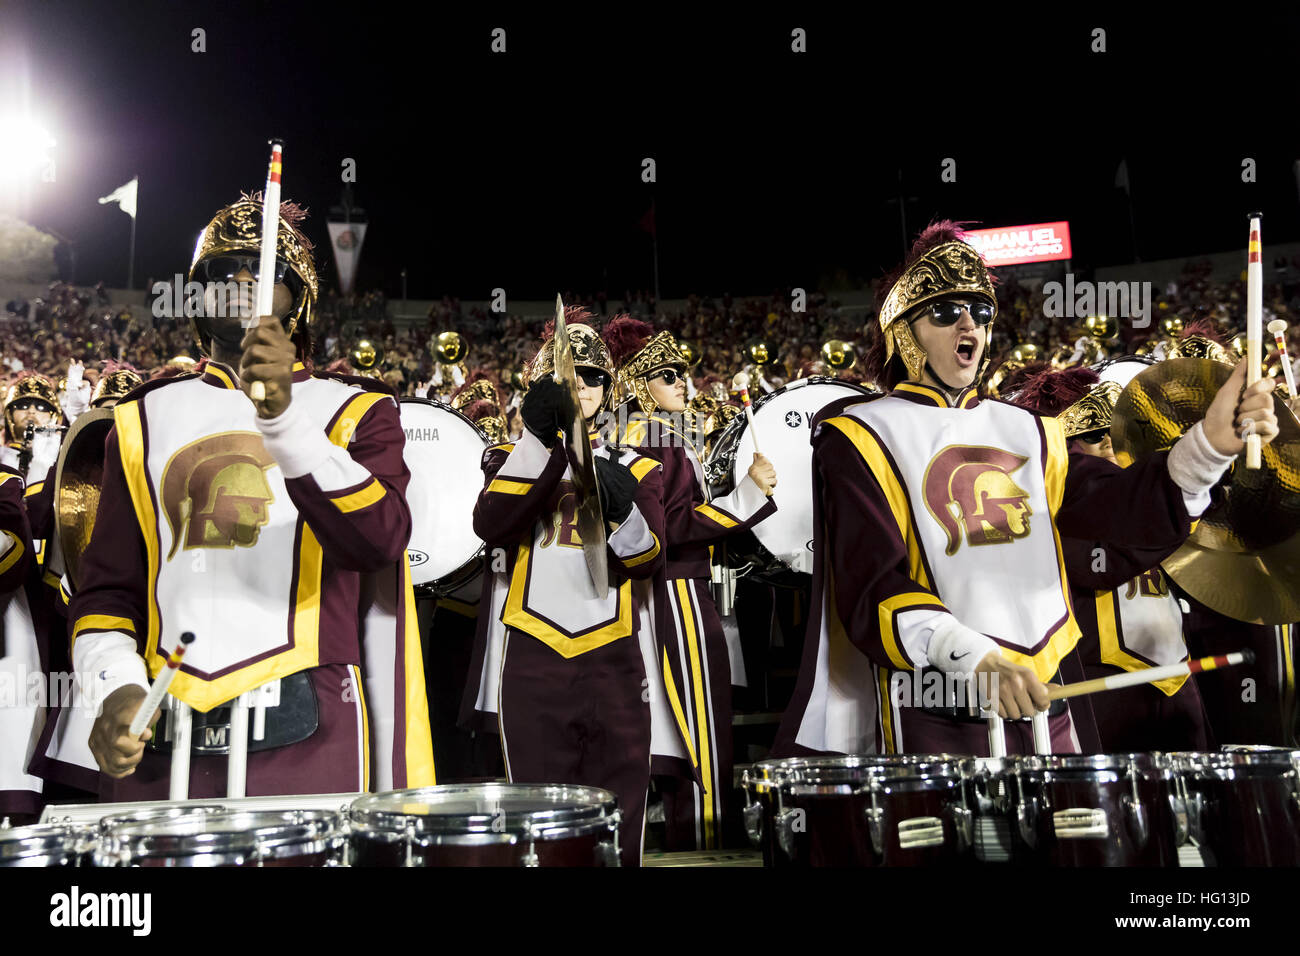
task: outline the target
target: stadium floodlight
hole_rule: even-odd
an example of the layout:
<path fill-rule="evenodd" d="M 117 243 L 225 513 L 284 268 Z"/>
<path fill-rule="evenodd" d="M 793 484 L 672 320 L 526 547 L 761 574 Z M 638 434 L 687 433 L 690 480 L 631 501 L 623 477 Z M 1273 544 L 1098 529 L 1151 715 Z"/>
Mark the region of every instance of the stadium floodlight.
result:
<path fill-rule="evenodd" d="M 41 124 L 26 115 L 0 116 L 0 185 L 13 185 L 26 184 L 41 178 L 51 179 L 53 174 L 53 157 L 51 151 L 55 145 L 55 140 Z"/>

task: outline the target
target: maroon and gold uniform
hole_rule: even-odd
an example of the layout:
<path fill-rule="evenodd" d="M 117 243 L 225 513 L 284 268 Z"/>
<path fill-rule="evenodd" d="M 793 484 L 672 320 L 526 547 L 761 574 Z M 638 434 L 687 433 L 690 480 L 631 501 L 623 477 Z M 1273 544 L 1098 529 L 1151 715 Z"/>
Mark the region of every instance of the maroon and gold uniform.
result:
<path fill-rule="evenodd" d="M 317 729 L 301 742 L 248 756 L 248 795 L 388 789 L 433 784 L 434 775 L 421 656 L 406 551 L 411 519 L 404 495 L 409 475 L 402 458 L 403 436 L 396 404 L 386 390 L 370 390 L 294 366 L 291 404 L 278 418 L 261 419 L 226 367 L 210 361 L 203 373 L 150 382 L 114 408 L 114 426 L 107 439 L 103 489 L 92 539 L 82 559 L 82 584 L 71 603 L 72 656 L 79 672 L 93 676 L 92 703 L 130 682 L 144 687 L 186 630 L 197 635 L 169 692 L 202 713 L 272 680 L 306 672 L 317 703 Z M 166 796 L 168 760 L 148 751 L 136 772 L 116 782 L 103 775 L 100 795 L 116 801 Z M 226 759 L 198 756 L 191 762 L 191 797 L 224 794 Z"/>

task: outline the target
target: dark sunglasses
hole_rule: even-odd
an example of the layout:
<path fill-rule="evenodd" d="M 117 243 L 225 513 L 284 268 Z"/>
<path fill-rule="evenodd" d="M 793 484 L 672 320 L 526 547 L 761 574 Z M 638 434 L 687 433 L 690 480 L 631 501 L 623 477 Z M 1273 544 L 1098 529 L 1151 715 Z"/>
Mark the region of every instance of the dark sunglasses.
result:
<path fill-rule="evenodd" d="M 1084 442 L 1091 445 L 1096 445 L 1102 443 L 1109 435 L 1109 429 L 1097 429 L 1095 430 L 1080 434 L 1075 437 Z"/>
<path fill-rule="evenodd" d="M 596 369 L 581 368 L 576 370 L 578 375 L 588 388 L 593 388 L 607 386 L 609 379 L 607 374 Z"/>
<path fill-rule="evenodd" d="M 680 380 L 684 380 L 684 375 L 676 370 L 671 368 L 662 370 L 649 377 L 649 380 L 662 379 L 666 385 L 672 386 Z"/>
<path fill-rule="evenodd" d="M 260 269 L 260 256 L 222 256 L 204 260 L 200 265 L 199 273 L 208 281 L 219 282 L 231 281 L 241 272 L 247 269 L 255 281 L 259 279 Z M 277 284 L 285 282 L 287 275 L 291 275 L 287 261 L 275 259 L 275 280 Z"/>
<path fill-rule="evenodd" d="M 934 324 L 941 327 L 953 326 L 961 317 L 963 311 L 968 311 L 977 326 L 987 326 L 993 319 L 995 310 L 993 306 L 985 302 L 977 301 L 968 305 L 953 301 L 939 301 L 926 306 L 922 314 L 929 314 Z"/>

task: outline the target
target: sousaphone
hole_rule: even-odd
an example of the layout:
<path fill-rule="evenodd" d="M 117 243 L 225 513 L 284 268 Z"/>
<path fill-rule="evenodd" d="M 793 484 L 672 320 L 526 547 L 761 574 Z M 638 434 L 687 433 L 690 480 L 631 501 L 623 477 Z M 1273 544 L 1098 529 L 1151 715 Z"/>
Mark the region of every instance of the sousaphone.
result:
<path fill-rule="evenodd" d="M 1213 501 L 1185 543 L 1161 565 L 1171 579 L 1195 600 L 1226 616 L 1248 623 L 1273 625 L 1300 622 L 1300 422 L 1276 393 L 1274 405 L 1280 435 L 1263 448 L 1263 467 L 1252 471 L 1244 467 L 1244 458 L 1235 462 L 1212 493 Z M 1133 378 L 1116 402 L 1110 435 L 1118 462 L 1126 466 L 1147 454 L 1168 448 L 1198 421 L 1202 420 L 1216 393 L 1232 374 L 1232 366 L 1205 358 L 1176 358 L 1157 363 Z"/>

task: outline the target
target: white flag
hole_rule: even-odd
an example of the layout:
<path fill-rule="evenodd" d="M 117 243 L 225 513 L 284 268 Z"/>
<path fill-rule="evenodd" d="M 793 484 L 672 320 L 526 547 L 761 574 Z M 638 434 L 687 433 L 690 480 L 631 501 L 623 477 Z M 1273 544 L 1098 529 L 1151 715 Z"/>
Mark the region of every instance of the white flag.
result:
<path fill-rule="evenodd" d="M 334 251 L 334 261 L 339 280 L 340 290 L 345 295 L 351 293 L 367 227 L 367 223 L 328 222 L 327 225 Z"/>
<path fill-rule="evenodd" d="M 109 195 L 98 200 L 99 204 L 105 204 L 115 202 L 119 204 L 121 210 L 133 218 L 136 218 L 138 177 L 112 191 Z"/>

